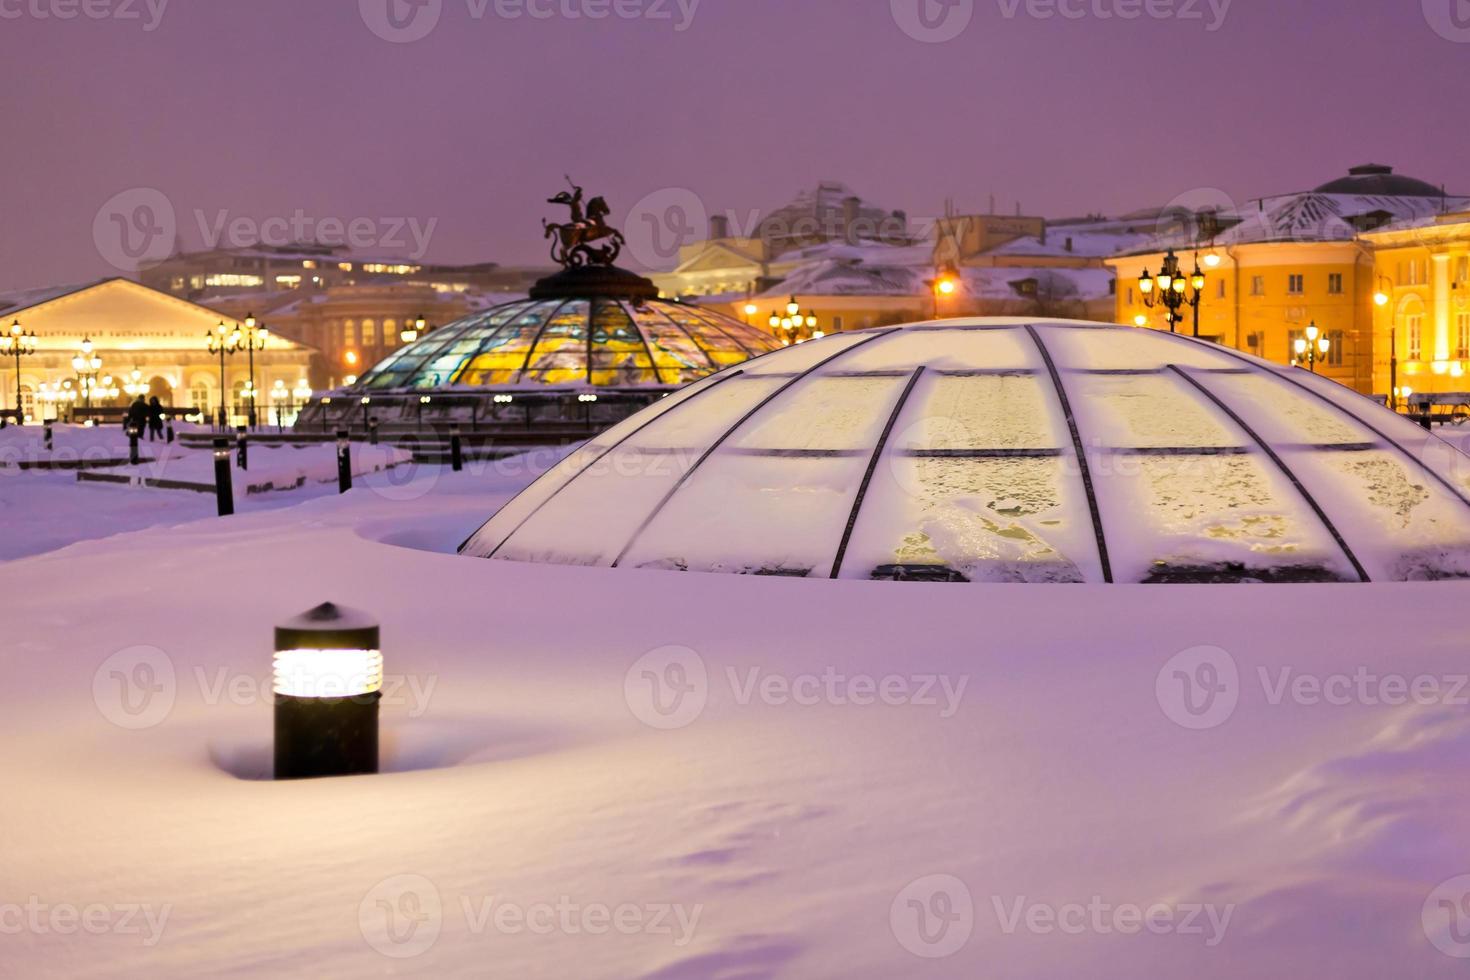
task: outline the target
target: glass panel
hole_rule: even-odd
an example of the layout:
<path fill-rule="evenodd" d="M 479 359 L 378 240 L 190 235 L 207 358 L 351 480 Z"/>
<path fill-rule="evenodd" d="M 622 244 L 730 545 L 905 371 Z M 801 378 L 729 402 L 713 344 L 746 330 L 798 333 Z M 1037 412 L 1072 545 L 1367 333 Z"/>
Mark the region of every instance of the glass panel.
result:
<path fill-rule="evenodd" d="M 464 550 L 464 554 L 485 557 L 525 518 L 607 450 L 616 445 L 632 433 L 709 388 L 715 382 L 705 381 L 687 387 L 655 402 L 640 412 L 623 420 L 572 453 L 508 503 L 470 539 Z"/>
<path fill-rule="evenodd" d="M 1280 471 L 1262 454 L 1220 455 L 1142 455 L 1098 453 L 1089 457 L 1116 582 L 1233 581 L 1252 579 L 1295 581 L 1356 580 L 1356 576 L 1325 528 Z"/>
<path fill-rule="evenodd" d="M 829 574 L 854 495 L 868 461 L 861 457 L 807 458 L 716 455 L 705 463 L 645 530 L 622 563 L 627 566 L 760 574 Z"/>
<path fill-rule="evenodd" d="M 1094 327 L 1072 327 L 1040 325 L 1036 328 L 1058 368 L 1097 370 L 1132 370 L 1160 368 L 1170 363 L 1186 367 L 1234 369 L 1243 366 L 1240 361 L 1213 348 L 1209 344 L 1145 328 L 1100 326 Z"/>
<path fill-rule="evenodd" d="M 952 569 L 974 582 L 1082 582 L 1085 578 L 1077 560 L 1090 563 L 1096 548 L 1085 499 L 1064 477 L 1061 458 L 920 458 L 891 456 L 877 469 L 857 522 L 840 577 L 866 579 L 883 566 L 934 566 Z M 1072 488 L 1073 499 L 1068 500 L 1063 487 Z"/>
<path fill-rule="evenodd" d="M 534 514 L 496 556 L 508 559 L 586 565 L 610 565 L 642 522 L 698 457 L 677 453 L 647 453 L 625 445 L 609 453 L 566 485 L 565 489 Z"/>
<path fill-rule="evenodd" d="M 588 374 L 587 345 L 588 304 L 585 300 L 568 303 L 547 322 L 537 341 L 528 366 L 528 372 L 537 372 L 536 381 L 547 384 L 565 384 L 585 382 Z"/>
<path fill-rule="evenodd" d="M 770 378 L 759 379 L 740 376 L 721 381 L 712 391 L 679 413 L 662 417 L 634 437 L 629 443 L 638 447 L 657 449 L 705 449 L 712 445 L 728 428 L 785 384 L 784 379 Z"/>
<path fill-rule="evenodd" d="M 1343 535 L 1373 579 L 1396 581 L 1470 576 L 1470 508 L 1398 453 L 1389 449 L 1352 452 L 1301 449 L 1285 451 L 1282 455 L 1307 488 L 1329 510 Z"/>
<path fill-rule="evenodd" d="M 683 326 L 700 346 L 707 350 L 739 351 L 743 356 L 769 349 L 774 343 L 761 346 L 740 343 L 735 332 L 743 327 L 737 323 L 733 328 L 721 318 L 714 322 L 693 312 L 689 308 L 667 303 L 657 305 L 657 311 L 674 323 Z"/>
<path fill-rule="evenodd" d="M 1349 416 L 1279 378 L 1252 374 L 1248 375 L 1213 375 L 1202 377 L 1200 381 L 1219 397 L 1266 441 L 1272 444 L 1356 444 L 1378 442 L 1377 436 Z"/>
<path fill-rule="evenodd" d="M 1220 409 L 1182 379 L 1172 373 L 1156 375 L 1097 375 L 1069 372 L 1063 377 L 1074 411 L 1086 421 L 1085 444 L 1114 448 L 1202 448 L 1239 447 L 1249 445 L 1249 440 Z M 1230 375 L 1208 375 L 1204 382 L 1214 388 Z"/>
<path fill-rule="evenodd" d="M 872 343 L 835 365 L 833 370 L 850 371 L 913 370 L 922 365 L 938 370 L 1014 370 L 1040 366 L 1036 350 L 1028 335 L 1020 329 L 998 330 L 951 329 L 942 331 L 902 331 Z"/>
<path fill-rule="evenodd" d="M 861 342 L 872 340 L 874 333 L 849 333 L 825 338 L 819 341 L 787 347 L 751 361 L 746 368 L 746 373 L 755 375 L 805 372 L 825 360 Z M 840 357 L 833 366 L 836 370 L 843 362 Z"/>
<path fill-rule="evenodd" d="M 726 446 L 742 449 L 815 450 L 855 450 L 870 454 L 891 412 L 892 404 L 907 381 L 900 377 L 860 378 L 826 378 L 817 376 L 803 381 L 777 398 L 729 441 Z"/>
<path fill-rule="evenodd" d="M 1069 436 L 1051 409 L 1051 382 L 1032 375 L 988 375 L 961 377 L 925 373 L 910 397 L 891 437 L 890 448 L 899 452 L 918 450 L 1008 450 L 1053 449 L 1063 446 Z"/>

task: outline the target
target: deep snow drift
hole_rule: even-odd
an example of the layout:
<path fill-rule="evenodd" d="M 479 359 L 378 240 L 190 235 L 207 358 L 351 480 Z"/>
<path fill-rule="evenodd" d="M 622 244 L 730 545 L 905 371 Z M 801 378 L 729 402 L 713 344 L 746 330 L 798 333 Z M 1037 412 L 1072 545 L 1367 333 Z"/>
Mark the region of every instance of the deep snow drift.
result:
<path fill-rule="evenodd" d="M 1010 586 L 983 588 L 764 579 L 479 561 L 446 553 L 553 457 L 466 472 L 378 473 L 346 497 L 118 536 L 0 565 L 7 605 L 0 780 L 6 785 L 2 971 L 13 976 L 449 976 L 641 978 L 864 977 L 1456 977 L 1464 974 L 1470 841 L 1463 611 L 1470 586 L 1452 583 L 1256 587 Z M 382 776 L 287 784 L 261 780 L 269 762 L 271 625 L 327 599 L 380 616 L 387 674 Z"/>

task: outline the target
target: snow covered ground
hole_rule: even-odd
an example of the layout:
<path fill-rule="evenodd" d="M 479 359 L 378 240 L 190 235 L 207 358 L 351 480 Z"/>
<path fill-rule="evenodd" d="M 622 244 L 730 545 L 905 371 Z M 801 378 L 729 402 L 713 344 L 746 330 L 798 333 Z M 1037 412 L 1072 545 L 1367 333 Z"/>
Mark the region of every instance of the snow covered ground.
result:
<path fill-rule="evenodd" d="M 530 565 L 455 557 L 452 548 L 555 457 L 550 452 L 450 474 L 436 468 L 367 476 L 355 491 L 222 519 L 176 510 L 132 522 L 166 524 L 0 565 L 6 615 L 0 785 L 7 787 L 0 851 L 0 973 L 27 977 L 415 975 L 683 980 L 769 977 L 1460 977 L 1470 954 L 1470 786 L 1464 613 L 1470 584 L 1147 587 L 934 585 L 817 581 Z M 298 783 L 269 782 L 271 626 L 326 599 L 369 611 L 382 620 L 386 671 L 383 775 Z M 34 499 L 4 507 L 4 536 L 24 534 Z M 98 495 L 161 494 L 97 487 Z"/>

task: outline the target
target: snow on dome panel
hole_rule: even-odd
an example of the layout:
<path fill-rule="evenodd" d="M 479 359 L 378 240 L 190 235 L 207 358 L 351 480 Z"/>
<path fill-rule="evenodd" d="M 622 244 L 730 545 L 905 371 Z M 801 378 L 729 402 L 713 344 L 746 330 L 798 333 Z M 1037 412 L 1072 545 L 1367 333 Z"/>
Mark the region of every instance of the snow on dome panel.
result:
<path fill-rule="evenodd" d="M 1192 338 L 1114 325 L 978 319 L 856 331 L 812 341 L 688 387 L 583 448 L 491 519 L 461 549 L 470 556 L 597 565 L 815 577 L 963 582 L 1289 582 L 1397 580 L 1470 576 L 1470 459 L 1371 401 L 1325 379 Z"/>
<path fill-rule="evenodd" d="M 778 342 L 766 333 L 725 315 L 654 299 L 642 304 L 616 299 L 571 297 L 514 302 L 467 317 L 431 332 L 394 353 L 364 374 L 357 387 L 373 390 L 502 387 L 602 386 L 623 388 L 677 387 L 778 348 Z"/>

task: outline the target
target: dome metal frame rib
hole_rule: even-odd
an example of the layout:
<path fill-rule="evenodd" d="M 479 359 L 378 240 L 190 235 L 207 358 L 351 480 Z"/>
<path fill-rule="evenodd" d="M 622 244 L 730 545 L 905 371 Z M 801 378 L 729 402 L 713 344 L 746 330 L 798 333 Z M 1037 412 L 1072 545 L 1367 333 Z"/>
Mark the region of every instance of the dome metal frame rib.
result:
<path fill-rule="evenodd" d="M 811 347 L 847 338 L 825 357 L 806 355 L 789 371 L 780 370 L 781 350 L 750 371 L 749 366 L 731 368 L 690 386 L 664 408 L 629 420 L 630 427 L 607 442 L 593 441 L 585 458 L 573 455 L 560 472 L 547 473 L 549 490 L 535 500 L 537 483 L 526 491 L 528 509 L 501 532 L 495 516 L 466 540 L 460 550 L 486 558 L 518 560 L 505 549 L 538 520 L 565 523 L 566 513 L 551 518 L 545 508 L 563 497 L 563 492 L 619 451 L 635 457 L 653 453 L 694 460 L 666 485 L 650 485 L 654 497 L 626 516 L 628 530 L 608 532 L 621 540 L 593 546 L 586 563 L 615 567 L 705 567 L 709 562 L 701 541 L 693 552 L 671 549 L 670 539 L 681 540 L 675 528 L 687 525 L 687 516 L 721 498 L 709 497 L 720 476 L 708 475 L 692 499 L 671 508 L 718 454 L 724 467 L 739 456 L 836 461 L 844 467 L 860 466 L 861 478 L 857 470 L 842 469 L 853 474 L 845 492 L 842 479 L 827 480 L 833 493 L 851 494 L 839 525 L 832 516 L 832 531 L 815 531 L 804 557 L 790 559 L 801 566 L 784 564 L 786 558 L 762 566 L 753 558 L 728 558 L 706 569 L 709 570 L 812 577 L 817 569 L 808 565 L 827 533 L 835 533 L 835 550 L 829 551 L 831 580 L 868 573 L 868 561 L 849 569 L 854 535 L 869 512 L 865 510 L 881 463 L 907 460 L 1057 459 L 1071 476 L 1054 476 L 1054 490 L 1070 478 L 1081 491 L 1074 504 L 1052 501 L 1047 507 L 1077 508 L 1085 497 L 1085 516 L 1079 513 L 1076 533 L 1090 522 L 1095 564 L 1091 556 L 1064 543 L 1071 537 L 1039 540 L 1044 555 L 1024 553 L 1021 558 L 985 557 L 989 552 L 971 552 L 970 563 L 992 561 L 1006 573 L 1016 561 L 1041 563 L 1032 567 L 1038 575 L 1063 574 L 1069 568 L 1081 578 L 980 578 L 979 581 L 1141 581 L 1136 577 L 1140 557 L 1149 547 L 1180 548 L 1171 539 L 1137 541 L 1136 515 L 1126 509 L 1137 504 L 1130 495 L 1141 492 L 1126 482 L 1109 484 L 1109 505 L 1102 503 L 1090 461 L 1147 456 L 1145 463 L 1170 457 L 1249 457 L 1252 474 L 1259 469 L 1266 490 L 1243 511 L 1246 521 L 1275 519 L 1278 507 L 1289 546 L 1267 549 L 1252 529 L 1241 531 L 1239 546 L 1258 556 L 1254 565 L 1220 557 L 1220 549 L 1191 552 L 1185 543 L 1183 550 L 1157 553 L 1154 564 L 1160 567 L 1141 580 L 1156 581 L 1368 581 L 1406 577 L 1470 577 L 1470 483 L 1463 489 L 1438 469 L 1424 453 L 1439 451 L 1430 436 L 1419 453 L 1407 446 L 1408 432 L 1395 439 L 1386 417 L 1380 422 L 1373 414 L 1385 412 L 1344 387 L 1339 394 L 1330 380 L 1315 375 L 1313 378 L 1296 377 L 1300 369 L 1284 368 L 1204 340 L 1118 325 L 1020 318 L 993 322 L 937 321 L 843 333 L 811 344 Z M 910 410 L 922 423 L 940 383 L 987 377 L 1029 377 L 1034 379 L 1035 407 L 1018 407 L 1015 411 L 1037 411 L 1065 423 L 1053 436 L 1037 436 L 1032 444 L 978 441 L 958 447 L 909 441 L 893 444 L 895 430 Z M 1418 525 L 1401 532 L 1365 529 L 1361 518 L 1349 520 L 1350 534 L 1333 517 L 1340 507 L 1347 516 L 1363 505 L 1356 497 L 1337 495 L 1335 485 L 1324 481 L 1334 459 L 1351 459 L 1353 467 L 1383 467 L 1396 459 L 1410 484 L 1426 473 L 1438 488 L 1450 492 L 1440 507 L 1425 510 L 1431 530 L 1448 529 L 1456 539 L 1442 541 L 1433 536 L 1427 540 Z M 893 384 L 872 384 L 855 390 L 870 434 L 861 449 L 848 449 L 821 440 L 785 449 L 764 439 L 767 430 L 794 401 L 799 404 L 803 385 L 845 379 L 887 380 Z M 1149 386 L 1113 388 L 1109 384 L 1129 385 L 1128 377 L 1172 377 L 1180 382 L 1167 390 L 1197 393 L 1194 405 L 1214 427 L 1229 421 L 1220 434 L 1205 440 L 1183 423 L 1159 430 L 1179 437 L 1177 445 L 1160 438 L 1135 435 L 1132 441 L 1098 415 L 1099 398 L 1116 397 L 1108 392 L 1123 392 L 1133 397 L 1150 390 Z M 1014 338 L 1029 340 L 1035 355 L 1003 363 L 963 363 L 944 359 L 942 340 L 935 356 L 914 353 L 915 347 L 880 343 L 898 335 L 936 332 L 1008 331 Z M 695 437 L 696 444 L 665 445 L 645 436 L 658 421 L 696 410 L 705 395 L 721 388 L 728 380 L 763 381 L 769 387 L 746 388 L 742 403 L 732 393 L 718 403 L 739 405 L 739 412 L 721 421 L 716 415 L 703 423 L 712 438 Z M 1111 348 L 1088 345 L 1110 343 L 1099 338 L 1112 330 L 1150 338 L 1146 343 L 1182 344 L 1194 353 L 1176 358 L 1129 341 L 1114 360 L 1139 357 L 1134 366 L 1109 366 L 1112 361 L 1088 360 L 1087 352 Z M 1105 524 L 1122 514 L 1127 574 L 1118 579 Z M 1312 395 L 1309 403 L 1324 409 L 1335 430 L 1324 434 L 1293 415 L 1301 407 L 1300 394 Z M 872 569 L 873 578 L 883 569 L 933 569 L 950 575 L 947 581 L 972 581 L 940 554 L 940 565 L 884 565 Z M 1068 382 L 1078 385 L 1090 413 L 1084 426 Z M 892 500 L 880 501 L 872 521 L 892 521 Z M 1357 550 L 1365 540 L 1373 544 L 1375 573 Z M 1282 398 L 1270 392 L 1293 392 L 1290 400 L 1272 408 L 1255 402 Z M 1241 578 L 1190 577 L 1214 574 L 1229 575 L 1217 569 L 1238 568 Z M 677 432 L 686 431 L 691 422 L 671 423 L 671 439 L 678 443 Z M 901 361 L 929 356 L 941 363 L 911 363 L 900 370 Z M 871 349 L 876 354 L 844 371 L 844 362 L 857 359 Z M 517 545 L 517 551 L 547 547 L 534 545 L 540 530 L 531 535 L 531 542 Z M 1065 363 L 1059 363 L 1047 340 L 1053 340 L 1061 347 Z M 687 564 L 667 565 L 673 558 L 659 555 L 684 554 Z M 1261 413 L 1288 409 L 1285 421 Z M 1312 474 L 1310 481 L 1297 472 L 1293 459 Z M 762 478 L 779 490 L 782 481 L 773 475 Z M 1054 559 L 1064 563 L 1061 574 L 1049 568 Z M 922 405 L 912 396 L 922 388 L 926 394 Z M 1321 495 L 1330 492 L 1333 505 L 1325 506 Z M 663 519 L 667 526 L 648 534 Z M 974 493 L 975 489 L 948 490 L 947 492 Z M 865 554 L 873 554 L 871 542 L 864 545 Z M 526 557 L 519 560 L 572 560 Z M 1435 502 L 1426 491 L 1421 502 Z M 867 539 L 882 537 L 869 529 Z M 1299 505 L 1289 504 L 1290 497 L 1298 498 Z"/>

